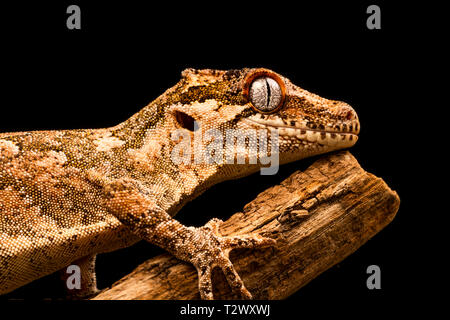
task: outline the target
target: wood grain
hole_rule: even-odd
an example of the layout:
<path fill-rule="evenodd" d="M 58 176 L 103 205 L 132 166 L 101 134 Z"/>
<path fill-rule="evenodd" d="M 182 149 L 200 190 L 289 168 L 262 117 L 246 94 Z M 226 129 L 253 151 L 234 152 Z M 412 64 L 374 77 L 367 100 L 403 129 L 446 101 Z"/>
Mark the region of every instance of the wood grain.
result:
<path fill-rule="evenodd" d="M 230 257 L 249 290 L 256 299 L 283 299 L 295 292 L 319 275 L 351 254 L 382 229 L 394 218 L 400 203 L 397 193 L 389 188 L 383 180 L 363 170 L 355 159 L 347 150 L 322 157 L 303 172 L 297 171 L 279 185 L 270 188 L 258 195 L 256 199 L 246 205 L 241 212 L 236 213 L 225 222 L 221 229 L 223 235 L 245 234 L 254 232 L 277 239 L 277 247 L 261 250 L 236 250 L 231 253 Z M 197 273 L 192 265 L 178 260 L 169 254 L 163 254 L 147 261 L 136 268 L 133 272 L 117 282 L 109 289 L 103 291 L 92 299 L 199 299 Z M 229 299 L 238 298 L 230 290 L 223 275 L 217 268 L 213 275 L 214 295 L 216 299 Z"/>

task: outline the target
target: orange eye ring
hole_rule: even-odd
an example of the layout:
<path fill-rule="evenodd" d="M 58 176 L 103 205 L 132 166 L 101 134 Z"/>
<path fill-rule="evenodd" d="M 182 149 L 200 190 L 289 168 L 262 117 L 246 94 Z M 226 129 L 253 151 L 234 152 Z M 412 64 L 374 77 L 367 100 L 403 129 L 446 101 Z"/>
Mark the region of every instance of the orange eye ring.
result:
<path fill-rule="evenodd" d="M 284 81 L 275 73 L 269 70 L 263 68 L 259 68 L 250 73 L 244 78 L 243 87 L 243 94 L 246 99 L 255 110 L 260 113 L 266 114 L 270 114 L 278 111 L 283 105 L 285 101 L 286 93 L 286 87 Z M 250 96 L 250 89 L 253 82 L 258 79 L 263 77 L 267 77 L 273 79 L 279 86 L 281 90 L 281 97 L 280 101 L 277 106 L 273 109 L 269 111 L 264 111 L 256 107 L 253 103 Z"/>

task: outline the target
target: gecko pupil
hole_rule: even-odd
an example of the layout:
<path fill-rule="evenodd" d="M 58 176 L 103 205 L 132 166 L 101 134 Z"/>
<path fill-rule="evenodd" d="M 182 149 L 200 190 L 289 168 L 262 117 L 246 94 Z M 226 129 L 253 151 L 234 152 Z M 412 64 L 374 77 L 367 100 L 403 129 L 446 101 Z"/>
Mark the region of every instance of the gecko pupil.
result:
<path fill-rule="evenodd" d="M 250 88 L 250 100 L 254 107 L 263 112 L 270 112 L 278 107 L 282 99 L 282 92 L 279 84 L 273 79 L 269 77 L 260 77 L 253 81 Z"/>
<path fill-rule="evenodd" d="M 271 89 L 268 80 L 267 82 L 267 78 L 265 78 L 266 85 L 267 91 L 267 97 L 266 102 L 267 100 L 266 106 L 269 106 L 270 104 Z"/>

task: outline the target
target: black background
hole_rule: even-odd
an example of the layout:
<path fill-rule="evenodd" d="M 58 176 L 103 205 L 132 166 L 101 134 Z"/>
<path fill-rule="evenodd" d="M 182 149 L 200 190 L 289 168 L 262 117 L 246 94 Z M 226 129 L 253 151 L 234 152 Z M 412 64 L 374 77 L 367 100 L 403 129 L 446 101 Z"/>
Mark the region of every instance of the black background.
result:
<path fill-rule="evenodd" d="M 418 39 L 422 32 L 419 15 L 404 4 L 393 5 L 381 1 L 292 3 L 279 1 L 247 3 L 238 2 L 196 3 L 134 3 L 127 1 L 61 1 L 53 3 L 31 1 L 2 6 L 1 31 L 1 72 L 2 84 L 0 128 L 1 132 L 48 129 L 91 128 L 112 126 L 126 119 L 177 82 L 181 71 L 186 67 L 201 68 L 231 69 L 245 67 L 266 67 L 288 77 L 294 84 L 327 98 L 346 101 L 356 109 L 362 125 L 358 143 L 351 150 L 364 169 L 384 179 L 392 189 L 397 191 L 401 199 L 400 209 L 394 221 L 355 253 L 311 282 L 287 300 L 277 304 L 277 310 L 297 312 L 300 318 L 302 308 L 315 306 L 320 313 L 323 306 L 332 305 L 344 312 L 349 312 L 359 306 L 370 312 L 388 307 L 403 308 L 402 300 L 407 301 L 410 309 L 418 308 L 426 291 L 423 285 L 433 281 L 421 276 L 429 266 L 426 257 L 431 253 L 423 248 L 425 235 L 417 232 L 418 222 L 424 213 L 420 206 L 420 188 L 415 180 L 423 174 L 418 169 L 426 153 L 415 151 L 425 137 L 421 135 L 410 137 L 411 128 L 419 129 L 420 91 L 413 82 L 422 66 Z M 214 187 L 184 208 L 177 217 L 185 224 L 200 226 L 213 217 L 228 217 L 266 188 L 281 181 L 296 170 L 306 168 L 314 159 L 282 166 L 277 176 L 254 175 L 241 180 L 226 182 Z M 131 271 L 141 262 L 163 251 L 144 242 L 133 247 L 98 257 L 97 271 L 100 288 L 107 286 Z M 54 274 L 24 287 L 3 298 L 41 299 L 58 296 L 62 291 Z M 368 290 L 366 286 L 366 267 L 372 264 L 380 265 L 382 275 L 382 290 Z M 382 30 L 366 29 L 366 7 L 371 4 L 379 4 L 382 15 Z M 81 8 L 82 30 L 66 29 L 66 7 L 77 3 Z"/>

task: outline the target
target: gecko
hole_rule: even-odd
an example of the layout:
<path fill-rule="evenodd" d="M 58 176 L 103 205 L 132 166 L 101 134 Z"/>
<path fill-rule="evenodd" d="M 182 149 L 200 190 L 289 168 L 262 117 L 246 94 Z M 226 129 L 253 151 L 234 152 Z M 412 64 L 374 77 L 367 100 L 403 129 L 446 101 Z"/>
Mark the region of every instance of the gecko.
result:
<path fill-rule="evenodd" d="M 244 157 L 246 161 L 242 163 L 220 161 L 192 161 L 196 151 L 179 151 L 183 161 L 174 161 L 174 149 L 179 149 L 181 137 L 191 138 L 209 129 L 224 135 L 230 130 L 257 130 L 266 134 L 266 145 L 277 146 L 276 154 L 280 164 L 352 146 L 356 143 L 360 129 L 358 117 L 353 108 L 345 102 L 326 99 L 294 85 L 290 80 L 275 72 L 264 68 L 246 68 L 237 70 L 185 69 L 178 83 L 122 123 L 108 128 L 0 133 L 0 294 L 5 294 L 46 275 L 63 270 L 75 263 L 81 272 L 81 288 L 72 290 L 73 296 L 84 298 L 94 295 L 99 291 L 96 284 L 95 255 L 130 246 L 143 239 L 164 249 L 176 257 L 193 265 L 198 273 L 198 286 L 201 299 L 213 299 L 211 272 L 216 267 L 222 270 L 232 290 L 246 300 L 253 298 L 229 258 L 229 252 L 236 248 L 256 249 L 276 246 L 276 240 L 259 234 L 221 236 L 219 228 L 222 220 L 214 218 L 201 227 L 186 226 L 174 219 L 174 215 L 186 204 L 214 185 L 223 181 L 240 178 L 257 172 L 267 164 L 249 162 L 249 152 L 262 152 L 262 146 L 250 151 L 248 139 L 242 148 L 225 148 L 225 153 L 233 152 Z M 187 140 L 186 148 L 195 143 Z M 174 132 L 178 133 L 178 140 L 174 138 Z"/>

